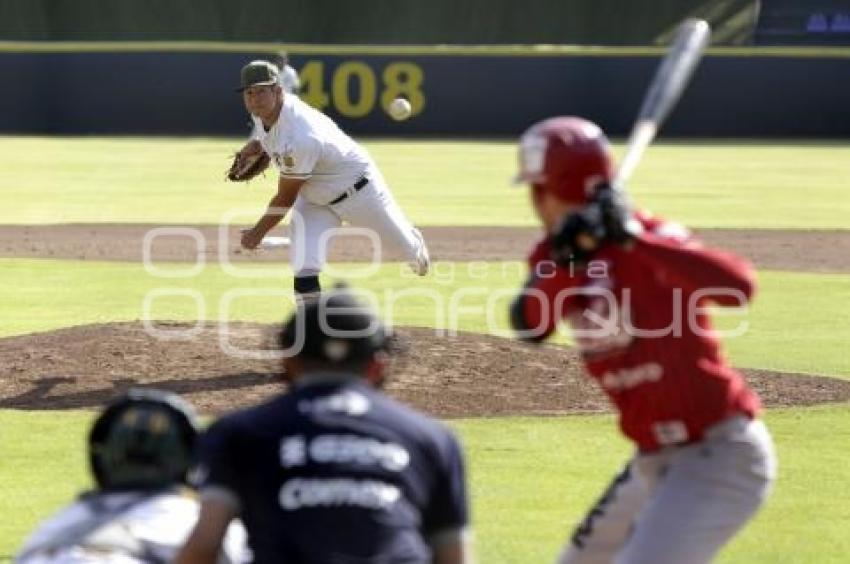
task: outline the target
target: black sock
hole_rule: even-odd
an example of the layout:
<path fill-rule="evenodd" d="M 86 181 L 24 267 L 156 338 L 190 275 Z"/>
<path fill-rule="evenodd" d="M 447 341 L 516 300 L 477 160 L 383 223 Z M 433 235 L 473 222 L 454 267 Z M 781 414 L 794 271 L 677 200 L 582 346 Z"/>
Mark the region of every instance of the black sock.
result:
<path fill-rule="evenodd" d="M 318 275 L 311 275 L 313 276 L 294 277 L 294 290 L 296 294 L 306 294 L 317 293 L 321 291 Z"/>

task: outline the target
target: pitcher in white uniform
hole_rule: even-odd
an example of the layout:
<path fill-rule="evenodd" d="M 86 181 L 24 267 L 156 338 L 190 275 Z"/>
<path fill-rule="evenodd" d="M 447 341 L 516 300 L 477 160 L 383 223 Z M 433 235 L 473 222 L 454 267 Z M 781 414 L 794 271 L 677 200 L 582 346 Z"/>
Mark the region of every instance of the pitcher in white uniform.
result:
<path fill-rule="evenodd" d="M 245 107 L 253 117 L 255 126 L 253 143 L 260 143 L 280 173 L 277 190 L 266 211 L 253 228 L 244 233 L 241 242 L 245 249 L 255 249 L 269 231 L 290 212 L 291 262 L 294 274 L 294 287 L 296 295 L 306 299 L 320 292 L 319 275 L 326 262 L 327 231 L 346 223 L 359 228 L 371 229 L 383 245 L 388 245 L 404 251 L 414 272 L 421 276 L 427 274 L 430 264 L 428 249 L 419 230 L 412 225 L 394 199 L 378 168 L 365 149 L 343 132 L 331 119 L 302 101 L 295 94 L 284 93 L 279 84 L 277 67 L 265 61 L 252 61 L 241 70 L 241 88 Z"/>
<path fill-rule="evenodd" d="M 164 563 L 173 561 L 179 548 L 184 544 L 199 517 L 200 504 L 194 491 L 186 487 L 187 473 L 193 462 L 197 430 L 192 409 L 176 395 L 160 391 L 135 389 L 110 405 L 96 420 L 89 437 L 89 457 L 97 488 L 80 496 L 77 500 L 40 525 L 27 540 L 15 559 L 16 564 Z M 218 558 L 220 564 L 249 561 L 245 530 L 239 522 L 234 522 L 228 530 Z"/>

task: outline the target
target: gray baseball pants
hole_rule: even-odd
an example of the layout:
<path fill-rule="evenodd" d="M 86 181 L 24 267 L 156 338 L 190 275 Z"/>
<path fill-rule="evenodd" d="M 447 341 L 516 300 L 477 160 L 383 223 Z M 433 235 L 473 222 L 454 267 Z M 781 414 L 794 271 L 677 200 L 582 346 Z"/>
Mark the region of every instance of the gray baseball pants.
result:
<path fill-rule="evenodd" d="M 706 564 L 749 520 L 766 499 L 776 475 L 776 459 L 772 440 L 763 422 L 736 415 L 710 428 L 701 442 L 637 455 L 630 460 L 576 530 L 557 561 L 561 564 Z"/>

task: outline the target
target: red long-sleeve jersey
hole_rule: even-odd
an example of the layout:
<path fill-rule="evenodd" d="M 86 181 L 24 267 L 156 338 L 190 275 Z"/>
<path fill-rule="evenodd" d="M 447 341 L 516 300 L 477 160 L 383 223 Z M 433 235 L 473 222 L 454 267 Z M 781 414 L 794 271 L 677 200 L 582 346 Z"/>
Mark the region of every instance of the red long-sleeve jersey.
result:
<path fill-rule="evenodd" d="M 645 229 L 627 249 L 608 243 L 597 252 L 586 268 L 574 269 L 553 265 L 548 240 L 540 241 L 528 259 L 532 272 L 525 289 L 512 308 L 512 320 L 521 337 L 539 341 L 549 336 L 562 318 L 568 321 L 589 373 L 601 386 L 619 412 L 621 430 L 643 450 L 700 440 L 706 428 L 738 412 L 754 417 L 760 408 L 759 399 L 723 356 L 706 309 L 710 302 L 726 306 L 746 305 L 755 291 L 754 275 L 749 263 L 732 254 L 703 247 L 681 227 L 639 213 L 637 217 Z"/>

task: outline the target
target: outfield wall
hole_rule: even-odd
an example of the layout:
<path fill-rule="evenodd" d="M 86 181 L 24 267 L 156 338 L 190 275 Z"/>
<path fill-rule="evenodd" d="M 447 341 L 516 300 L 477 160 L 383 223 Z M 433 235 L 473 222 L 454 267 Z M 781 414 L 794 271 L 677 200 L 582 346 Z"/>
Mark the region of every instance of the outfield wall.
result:
<path fill-rule="evenodd" d="M 413 44 L 537 44 L 652 45 L 660 41 L 679 22 L 688 16 L 706 18 L 716 31 L 714 42 L 727 45 L 750 44 L 760 0 L 460 0 L 370 0 L 361 3 L 336 0 L 55 0 L 0 0 L 0 39 L 55 41 L 154 41 L 158 40 L 263 41 L 322 44 L 402 45 Z"/>
<path fill-rule="evenodd" d="M 549 115 L 576 114 L 595 120 L 614 136 L 628 131 L 661 53 L 655 49 L 504 48 L 500 49 L 378 48 L 322 48 L 305 46 L 291 55 L 304 83 L 303 98 L 321 108 L 354 134 L 396 135 L 423 134 L 458 136 L 516 135 L 530 123 Z M 8 133 L 238 135 L 247 132 L 247 118 L 235 89 L 241 64 L 270 51 L 266 46 L 254 45 L 216 50 L 203 46 L 151 50 L 150 45 L 122 45 L 122 52 L 108 45 L 78 50 L 8 48 L 0 53 L 0 72 L 6 79 L 0 94 L 0 131 Z M 850 136 L 850 49 L 766 50 L 723 48 L 711 50 L 664 130 L 667 135 L 698 136 Z M 394 96 L 408 96 L 414 107 L 414 117 L 403 123 L 392 122 L 383 109 Z"/>

